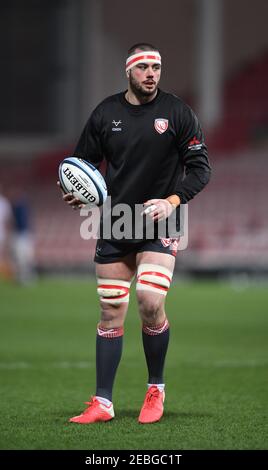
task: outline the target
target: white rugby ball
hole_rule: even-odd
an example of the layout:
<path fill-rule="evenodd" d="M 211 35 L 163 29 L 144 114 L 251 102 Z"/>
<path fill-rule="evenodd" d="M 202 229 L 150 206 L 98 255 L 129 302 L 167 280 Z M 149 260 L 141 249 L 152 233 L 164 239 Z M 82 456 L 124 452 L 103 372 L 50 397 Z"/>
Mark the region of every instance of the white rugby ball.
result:
<path fill-rule="evenodd" d="M 75 157 L 66 157 L 61 163 L 59 167 L 59 178 L 61 186 L 65 193 L 72 193 L 75 198 L 79 199 L 82 203 L 86 204 L 90 203 L 98 206 L 102 206 L 107 197 L 107 189 L 105 181 L 100 172 L 90 163 L 82 159 Z"/>

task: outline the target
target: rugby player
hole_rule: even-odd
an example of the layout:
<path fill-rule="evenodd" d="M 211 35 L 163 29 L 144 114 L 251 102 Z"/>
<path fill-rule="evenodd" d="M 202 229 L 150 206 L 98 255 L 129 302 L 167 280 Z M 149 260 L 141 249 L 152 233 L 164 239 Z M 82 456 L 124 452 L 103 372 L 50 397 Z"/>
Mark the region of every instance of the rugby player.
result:
<path fill-rule="evenodd" d="M 179 224 L 180 204 L 185 204 L 203 189 L 209 181 L 211 170 L 208 158 L 207 149 L 199 122 L 191 108 L 175 95 L 162 91 L 159 87 L 161 72 L 161 58 L 159 50 L 151 44 L 139 43 L 129 49 L 126 62 L 127 90 L 107 98 L 98 105 L 91 115 L 78 142 L 74 155 L 90 162 L 98 169 L 105 158 L 107 164 L 106 181 L 113 208 L 118 203 L 128 204 L 134 212 L 136 204 L 144 204 L 144 212 L 150 217 L 154 224 L 169 217 L 175 210 Z M 71 422 L 85 424 L 111 420 L 114 416 L 112 397 L 113 384 L 122 353 L 124 323 L 128 308 L 130 286 L 135 277 L 137 297 L 142 326 L 142 340 L 148 371 L 147 393 L 138 418 L 139 423 L 152 423 L 160 420 L 163 414 L 165 394 L 164 365 L 169 342 L 169 324 L 165 308 L 165 301 L 172 279 L 178 244 L 178 239 L 170 238 L 136 239 L 134 235 L 130 238 L 121 239 L 100 237 L 96 245 L 95 263 L 101 314 L 97 327 L 96 348 L 96 393 L 87 404 L 86 410 L 79 415 L 70 419 Z M 69 194 L 62 197 L 73 208 L 80 208 L 82 203 Z"/>

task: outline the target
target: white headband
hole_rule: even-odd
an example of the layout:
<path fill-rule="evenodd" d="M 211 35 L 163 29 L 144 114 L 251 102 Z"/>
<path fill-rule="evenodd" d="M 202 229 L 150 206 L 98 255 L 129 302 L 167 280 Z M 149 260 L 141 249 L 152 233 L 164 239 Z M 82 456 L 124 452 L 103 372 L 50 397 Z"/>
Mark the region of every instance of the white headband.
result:
<path fill-rule="evenodd" d="M 129 56 L 126 61 L 126 71 L 130 70 L 132 67 L 140 63 L 155 63 L 161 65 L 161 57 L 158 51 L 141 51 L 139 52 Z"/>

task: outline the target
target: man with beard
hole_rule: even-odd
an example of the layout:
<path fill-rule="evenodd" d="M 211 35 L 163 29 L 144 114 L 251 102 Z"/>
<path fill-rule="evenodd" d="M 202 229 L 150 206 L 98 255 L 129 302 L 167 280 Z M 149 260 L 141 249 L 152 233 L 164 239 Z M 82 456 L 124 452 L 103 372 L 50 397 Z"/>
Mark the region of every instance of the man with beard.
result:
<path fill-rule="evenodd" d="M 194 113 L 181 99 L 158 88 L 161 72 L 161 57 L 158 49 L 148 43 L 138 43 L 129 49 L 126 64 L 126 73 L 128 80 L 128 90 L 107 98 L 93 111 L 85 127 L 73 155 L 88 161 L 98 168 L 104 159 L 107 163 L 106 180 L 112 207 L 124 203 L 134 211 L 137 204 L 144 204 L 143 214 L 148 215 L 154 224 L 168 219 L 175 210 L 179 221 L 179 206 L 186 203 L 202 190 L 209 180 L 210 170 L 206 147 L 200 126 Z M 178 244 L 178 239 L 156 237 L 152 239 L 130 237 L 123 240 L 114 233 L 108 240 L 102 234 L 97 243 L 95 258 L 101 313 L 100 321 L 97 327 L 96 352 L 96 393 L 82 414 L 70 419 L 71 422 L 85 424 L 111 420 L 114 416 L 112 389 L 117 368 L 121 358 L 125 318 L 128 307 L 130 284 L 136 273 L 136 291 L 142 326 L 142 339 L 148 371 L 148 389 L 138 419 L 140 423 L 152 423 L 160 420 L 163 414 L 163 405 L 165 396 L 163 370 L 169 339 L 169 325 L 165 310 L 165 298 L 171 283 Z M 62 198 L 73 208 L 82 208 L 82 204 L 69 193 Z"/>

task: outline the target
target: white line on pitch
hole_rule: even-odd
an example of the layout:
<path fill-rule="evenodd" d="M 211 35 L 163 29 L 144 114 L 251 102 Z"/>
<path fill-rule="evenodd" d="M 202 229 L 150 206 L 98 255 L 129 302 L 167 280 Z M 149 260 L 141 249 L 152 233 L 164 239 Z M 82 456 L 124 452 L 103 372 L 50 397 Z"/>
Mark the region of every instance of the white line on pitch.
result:
<path fill-rule="evenodd" d="M 84 361 L 76 362 L 61 361 L 61 362 L 34 363 L 28 362 L 0 362 L 0 369 L 29 369 L 29 368 L 33 369 L 50 368 L 67 369 L 76 368 L 80 369 L 89 368 L 93 367 L 93 363 Z"/>
<path fill-rule="evenodd" d="M 67 361 L 45 362 L 40 362 L 40 363 L 20 361 L 21 362 L 0 362 L 0 370 L 35 369 L 48 369 L 52 368 L 59 369 L 86 369 L 95 367 L 95 364 L 93 362 L 85 361 Z M 263 367 L 268 366 L 268 361 L 264 359 L 265 360 L 253 360 L 242 361 L 236 360 L 203 361 L 181 361 L 178 366 L 196 367 L 229 368 L 236 368 L 243 367 L 247 368 L 256 367 Z M 128 363 L 128 367 L 130 367 L 134 364 L 130 360 Z"/>

